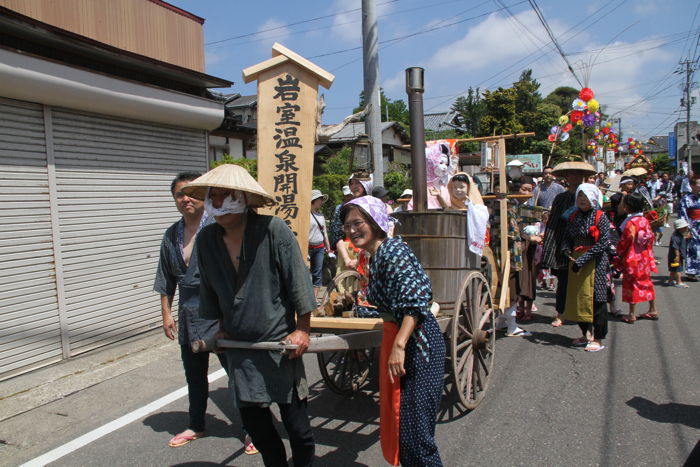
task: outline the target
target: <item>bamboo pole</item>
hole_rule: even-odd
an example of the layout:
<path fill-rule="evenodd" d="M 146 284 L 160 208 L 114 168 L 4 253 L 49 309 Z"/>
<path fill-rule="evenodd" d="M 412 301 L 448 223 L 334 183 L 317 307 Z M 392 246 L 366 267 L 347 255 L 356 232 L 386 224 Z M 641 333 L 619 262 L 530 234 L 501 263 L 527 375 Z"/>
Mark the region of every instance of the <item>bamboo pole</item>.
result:
<path fill-rule="evenodd" d="M 493 141 L 497 141 L 510 139 L 514 139 L 522 137 L 534 137 L 536 133 L 532 132 L 525 132 L 523 133 L 518 133 L 506 135 L 498 135 L 481 137 L 454 139 L 454 141 L 459 142 L 470 142 Z M 410 144 L 399 146 L 405 148 L 409 148 L 412 146 Z"/>

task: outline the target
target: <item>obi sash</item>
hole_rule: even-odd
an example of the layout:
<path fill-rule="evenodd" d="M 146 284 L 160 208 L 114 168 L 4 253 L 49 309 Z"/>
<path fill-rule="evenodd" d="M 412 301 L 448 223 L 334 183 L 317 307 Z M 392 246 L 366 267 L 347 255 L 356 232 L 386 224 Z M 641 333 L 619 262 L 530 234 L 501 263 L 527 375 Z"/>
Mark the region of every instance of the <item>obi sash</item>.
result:
<path fill-rule="evenodd" d="M 688 209 L 687 211 L 689 219 L 694 220 L 700 220 L 700 208 L 694 208 L 692 209 Z"/>

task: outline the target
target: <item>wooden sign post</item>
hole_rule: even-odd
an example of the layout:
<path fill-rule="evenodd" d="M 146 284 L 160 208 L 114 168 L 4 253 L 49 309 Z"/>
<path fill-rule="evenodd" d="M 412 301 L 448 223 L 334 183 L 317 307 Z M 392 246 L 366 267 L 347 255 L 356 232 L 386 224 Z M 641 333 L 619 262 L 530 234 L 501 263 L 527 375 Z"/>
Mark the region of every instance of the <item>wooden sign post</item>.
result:
<path fill-rule="evenodd" d="M 258 183 L 276 198 L 277 205 L 267 210 L 269 214 L 273 214 L 283 219 L 295 234 L 304 258 L 308 247 L 308 241 L 315 138 L 317 122 L 317 94 L 319 85 L 329 89 L 334 79 L 333 75 L 276 42 L 272 48 L 272 58 L 242 70 L 245 84 L 257 79 L 257 161 Z"/>

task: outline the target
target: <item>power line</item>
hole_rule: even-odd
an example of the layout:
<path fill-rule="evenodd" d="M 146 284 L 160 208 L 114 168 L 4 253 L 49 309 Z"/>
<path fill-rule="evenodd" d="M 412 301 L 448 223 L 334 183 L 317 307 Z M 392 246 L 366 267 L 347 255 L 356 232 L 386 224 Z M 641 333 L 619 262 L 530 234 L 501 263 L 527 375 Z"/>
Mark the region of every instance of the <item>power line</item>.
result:
<path fill-rule="evenodd" d="M 540 9 L 535 0 L 527 0 L 535 12 L 540 21 L 544 27 L 550 39 L 557 49 L 560 55 L 567 65 L 568 70 L 569 70 L 579 84 L 583 87 L 585 86 L 583 84 L 576 74 L 573 68 L 566 55 L 562 49 L 552 31 Z"/>
<path fill-rule="evenodd" d="M 361 10 L 360 8 L 351 9 L 337 12 L 317 17 L 277 26 L 260 31 L 253 32 L 214 41 L 203 44 L 206 46 L 217 44 L 233 40 L 252 36 L 263 33 L 298 25 L 329 18 L 342 14 L 349 13 Z M 399 0 L 388 0 L 377 5 L 378 6 L 396 2 Z"/>

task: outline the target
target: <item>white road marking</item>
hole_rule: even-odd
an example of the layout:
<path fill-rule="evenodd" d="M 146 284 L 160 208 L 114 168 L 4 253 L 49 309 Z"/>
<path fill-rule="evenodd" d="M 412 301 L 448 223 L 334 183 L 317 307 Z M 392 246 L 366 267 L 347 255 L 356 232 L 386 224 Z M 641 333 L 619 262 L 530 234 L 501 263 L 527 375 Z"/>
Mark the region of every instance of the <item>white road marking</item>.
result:
<path fill-rule="evenodd" d="M 186 385 L 150 403 L 87 433 L 21 465 L 20 467 L 33 467 L 46 465 L 80 448 L 145 416 L 187 395 L 188 391 Z M 215 381 L 226 375 L 224 368 L 209 374 L 208 378 L 210 383 Z"/>

